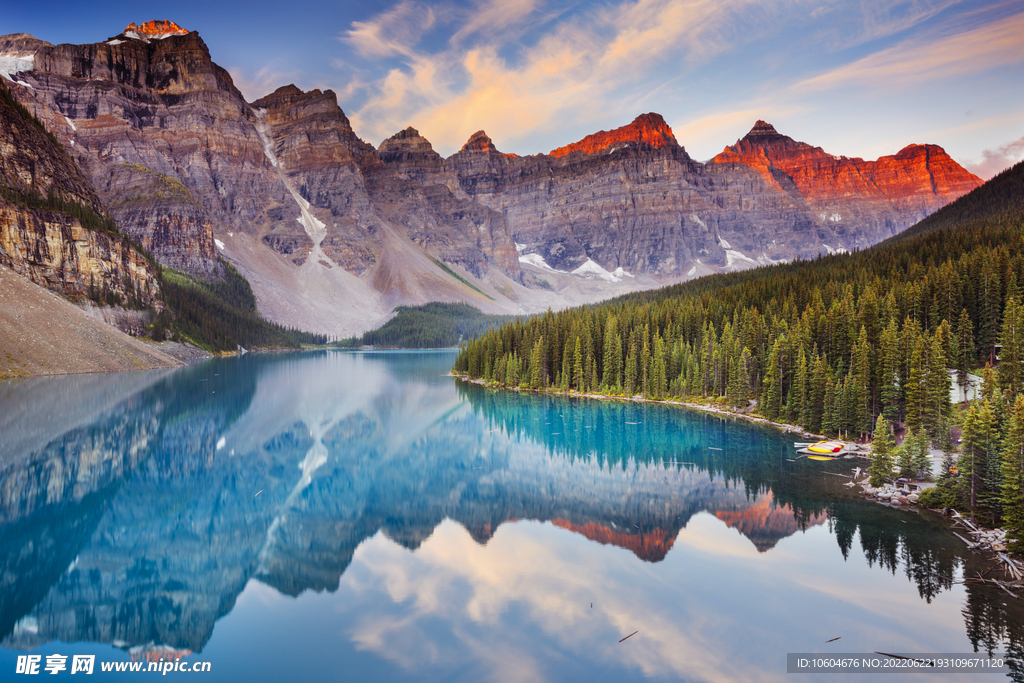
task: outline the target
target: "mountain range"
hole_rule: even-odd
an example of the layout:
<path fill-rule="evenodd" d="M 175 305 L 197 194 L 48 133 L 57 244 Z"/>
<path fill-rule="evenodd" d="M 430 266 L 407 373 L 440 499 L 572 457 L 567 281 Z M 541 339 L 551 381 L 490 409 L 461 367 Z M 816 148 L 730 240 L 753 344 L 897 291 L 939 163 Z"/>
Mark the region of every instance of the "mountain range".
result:
<path fill-rule="evenodd" d="M 460 151 L 445 159 L 411 126 L 375 146 L 359 138 L 330 90 L 303 91 L 291 84 L 248 103 L 198 35 L 167 21 L 131 24 L 117 36 L 90 45 L 53 45 L 23 33 L 0 37 L 0 71 L 12 96 L 36 117 L 81 172 L 62 174 L 70 185 L 39 180 L 35 170 L 4 174 L 5 187 L 42 196 L 50 188 L 109 212 L 121 233 L 145 247 L 159 263 L 198 277 L 217 278 L 225 258 L 250 282 L 262 315 L 284 325 L 340 336 L 358 334 L 383 322 L 397 305 L 462 300 L 491 313 L 529 313 L 572 305 L 713 273 L 862 248 L 891 237 L 982 183 L 937 146 L 916 144 L 874 161 L 838 156 L 786 136 L 764 121 L 705 164 L 691 158 L 660 115 L 647 112 L 623 127 L 594 134 L 544 154 L 525 156 L 502 153 L 484 131 L 474 133 Z M 26 245 L 39 241 L 37 225 L 11 215 L 13 205 L 5 198 L 0 209 L 0 261 L 46 285 Z M 17 137 L 7 134 L 2 158 L 28 154 Z"/>

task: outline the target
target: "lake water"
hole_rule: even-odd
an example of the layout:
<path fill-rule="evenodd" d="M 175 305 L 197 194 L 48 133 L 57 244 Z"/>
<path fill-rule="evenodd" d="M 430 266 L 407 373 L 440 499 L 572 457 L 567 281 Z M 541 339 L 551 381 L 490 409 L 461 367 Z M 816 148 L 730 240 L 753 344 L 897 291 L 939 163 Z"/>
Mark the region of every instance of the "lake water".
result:
<path fill-rule="evenodd" d="M 794 460 L 793 438 L 770 428 L 672 407 L 492 391 L 445 376 L 455 357 L 451 352 L 402 353 L 306 352 L 215 360 L 180 370 L 30 379 L 0 385 L 0 680 L 14 680 L 19 656 L 60 654 L 70 656 L 96 655 L 94 680 L 123 680 L 129 674 L 100 672 L 100 663 L 170 660 L 211 663 L 208 681 L 788 681 L 786 653 L 953 653 L 1022 651 L 1024 610 L 1004 592 L 948 581 L 989 568 L 934 515 L 894 510 L 859 498 L 845 485 L 852 463 Z M 944 674 L 943 680 L 1000 680 L 1004 675 Z M 802 674 L 799 681 L 836 680 L 834 675 Z M 926 680 L 920 675 L 896 673 L 884 680 Z"/>

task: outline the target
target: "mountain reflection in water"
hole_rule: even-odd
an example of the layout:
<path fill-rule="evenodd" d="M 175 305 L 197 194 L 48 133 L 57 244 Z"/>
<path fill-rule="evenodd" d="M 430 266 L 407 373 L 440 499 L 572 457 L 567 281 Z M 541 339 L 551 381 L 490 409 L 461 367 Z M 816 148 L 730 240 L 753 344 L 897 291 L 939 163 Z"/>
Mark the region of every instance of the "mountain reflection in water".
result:
<path fill-rule="evenodd" d="M 781 649 L 742 655 L 711 637 L 752 621 L 765 633 L 810 595 L 842 596 L 842 603 L 893 601 L 849 630 L 879 628 L 893 610 L 905 616 L 947 595 L 940 609 L 947 615 L 957 594 L 962 618 L 929 638 L 936 625 L 900 619 L 905 651 L 939 652 L 963 640 L 956 650 L 1020 651 L 1024 621 L 1020 608 L 986 588 L 953 585 L 947 578 L 984 570 L 983 560 L 964 551 L 944 522 L 929 515 L 898 513 L 856 497 L 843 483 L 848 464 L 791 462 L 791 439 L 775 430 L 668 407 L 494 391 L 445 378 L 452 353 L 316 353 L 247 356 L 204 363 L 178 371 L 0 383 L 0 416 L 6 442 L 0 456 L 0 629 L 5 659 L 29 649 L 47 654 L 49 643 L 105 643 L 143 659 L 167 650 L 217 653 L 215 628 L 271 644 L 291 637 L 269 615 L 285 609 L 280 596 L 300 596 L 293 607 L 327 623 L 333 642 L 348 642 L 352 670 L 386 659 L 396 668 L 384 678 L 560 679 L 590 656 L 598 679 L 620 675 L 703 680 L 784 676 L 785 651 L 854 652 L 851 632 L 844 648 L 824 650 L 825 637 L 776 643 Z M 631 630 L 643 619 L 645 639 L 600 658 L 585 654 L 588 645 Z M 322 610 L 307 600 L 308 592 L 337 594 L 333 608 L 347 625 L 341 631 Z M 666 613 L 655 595 L 680 590 L 679 614 Z M 796 611 L 829 624 L 835 619 L 810 603 Z M 869 652 L 888 643 L 871 641 L 859 648 Z M 264 661 L 259 670 L 274 679 L 273 666 Z"/>

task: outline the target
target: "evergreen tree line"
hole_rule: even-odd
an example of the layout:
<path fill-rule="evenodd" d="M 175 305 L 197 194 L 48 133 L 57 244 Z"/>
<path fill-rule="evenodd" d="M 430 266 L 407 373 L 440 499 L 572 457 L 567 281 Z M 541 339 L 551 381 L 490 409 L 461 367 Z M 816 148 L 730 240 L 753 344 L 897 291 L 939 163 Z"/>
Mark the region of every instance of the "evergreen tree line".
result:
<path fill-rule="evenodd" d="M 447 303 L 433 302 L 424 305 L 412 307 L 400 306 L 395 309 L 396 315 L 382 326 L 359 337 L 348 338 L 338 342 L 337 346 L 354 347 L 365 345 L 390 348 L 453 348 L 464 340 L 481 334 L 500 325 L 510 322 L 515 317 L 483 314 L 479 309 L 464 303 Z"/>

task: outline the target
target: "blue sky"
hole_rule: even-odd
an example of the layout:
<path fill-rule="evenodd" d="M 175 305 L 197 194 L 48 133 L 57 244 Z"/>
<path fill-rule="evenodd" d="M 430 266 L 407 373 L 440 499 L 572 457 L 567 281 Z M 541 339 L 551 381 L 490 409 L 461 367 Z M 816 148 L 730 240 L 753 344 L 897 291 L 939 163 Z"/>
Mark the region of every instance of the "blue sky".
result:
<path fill-rule="evenodd" d="M 215 61 L 229 70 L 250 102 L 284 84 L 333 90 L 360 137 L 375 144 L 408 125 L 418 128 L 444 156 L 456 151 L 475 130 L 485 129 L 501 151 L 523 154 L 546 152 L 597 130 L 615 128 L 650 110 L 662 114 L 692 156 L 704 161 L 746 133 L 757 118 L 771 121 L 779 131 L 837 154 L 872 159 L 912 143 L 936 143 L 984 178 L 1024 156 L 1024 3 L 941 0 L 892 0 L 803 2 L 799 0 L 515 0 L 359 2 L 254 2 L 211 2 L 105 2 L 94 6 L 57 2 L 17 3 L 0 15 L 0 34 L 24 32 L 51 42 L 93 43 L 119 33 L 128 22 L 167 18 L 202 34 Z"/>

